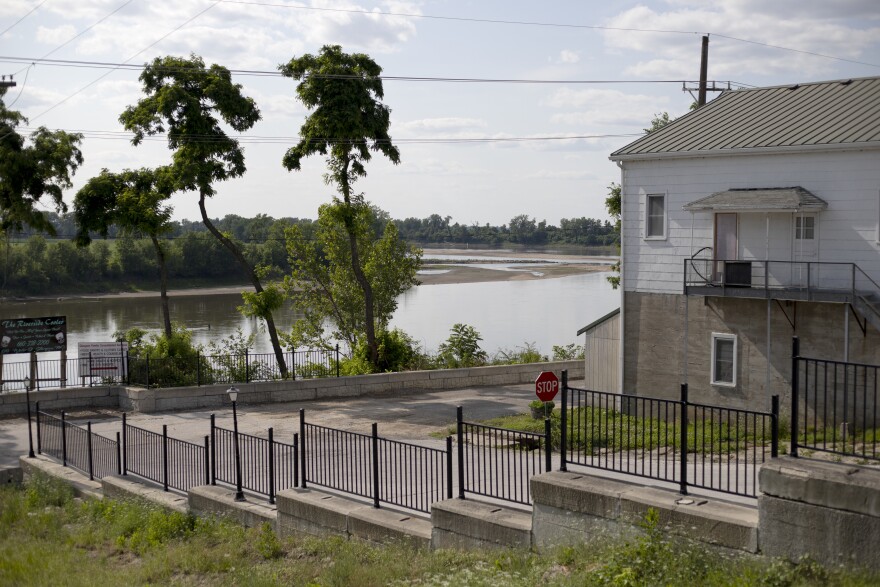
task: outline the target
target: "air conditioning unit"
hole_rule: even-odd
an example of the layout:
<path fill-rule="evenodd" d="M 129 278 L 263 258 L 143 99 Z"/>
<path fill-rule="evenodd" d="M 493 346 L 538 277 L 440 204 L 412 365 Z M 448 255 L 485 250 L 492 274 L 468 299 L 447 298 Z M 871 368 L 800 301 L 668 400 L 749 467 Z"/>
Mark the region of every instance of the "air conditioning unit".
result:
<path fill-rule="evenodd" d="M 752 283 L 752 265 L 750 261 L 727 261 L 725 264 L 725 285 L 728 287 L 751 287 Z"/>

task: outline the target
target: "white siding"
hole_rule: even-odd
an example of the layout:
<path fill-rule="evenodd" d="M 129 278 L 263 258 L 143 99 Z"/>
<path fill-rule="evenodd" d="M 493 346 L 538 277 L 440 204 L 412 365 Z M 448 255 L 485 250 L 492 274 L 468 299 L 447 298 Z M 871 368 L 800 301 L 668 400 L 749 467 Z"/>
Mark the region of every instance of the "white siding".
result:
<path fill-rule="evenodd" d="M 878 242 L 878 191 L 880 187 L 880 150 L 831 152 L 631 161 L 624 163 L 622 203 L 623 259 L 623 281 L 625 290 L 661 293 L 683 293 L 683 260 L 702 247 L 713 246 L 713 216 L 711 212 L 692 213 L 682 210 L 683 205 L 716 192 L 736 188 L 757 188 L 802 186 L 828 203 L 828 209 L 817 216 L 817 255 L 809 260 L 855 262 L 875 281 L 880 283 L 880 246 Z M 645 194 L 667 193 L 667 238 L 663 240 L 643 240 Z M 743 236 L 760 237 L 760 242 L 741 243 L 741 253 L 748 258 L 765 258 L 765 233 L 764 214 L 743 214 L 743 219 L 749 223 Z M 771 224 L 771 259 L 777 255 L 790 256 L 791 215 L 773 214 Z"/>

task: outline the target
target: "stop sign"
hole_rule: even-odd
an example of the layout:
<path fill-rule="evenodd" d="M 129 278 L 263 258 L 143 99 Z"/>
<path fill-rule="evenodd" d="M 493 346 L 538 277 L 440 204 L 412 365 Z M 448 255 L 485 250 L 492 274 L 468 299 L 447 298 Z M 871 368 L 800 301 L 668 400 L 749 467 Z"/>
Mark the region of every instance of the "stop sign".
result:
<path fill-rule="evenodd" d="M 559 381 L 557 377 L 553 372 L 547 371 L 543 371 L 537 378 L 535 382 L 536 390 L 536 394 L 539 399 L 544 402 L 552 401 L 559 391 Z"/>

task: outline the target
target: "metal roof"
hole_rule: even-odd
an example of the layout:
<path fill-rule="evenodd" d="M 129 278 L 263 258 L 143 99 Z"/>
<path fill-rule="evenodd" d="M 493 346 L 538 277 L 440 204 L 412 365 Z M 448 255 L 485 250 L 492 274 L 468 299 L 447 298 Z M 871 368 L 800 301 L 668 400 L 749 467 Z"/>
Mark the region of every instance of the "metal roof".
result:
<path fill-rule="evenodd" d="M 611 160 L 655 158 L 674 154 L 678 156 L 733 153 L 746 149 L 779 149 L 813 147 L 839 147 L 880 146 L 880 77 L 863 78 L 729 91 L 696 110 L 612 153 Z"/>
<path fill-rule="evenodd" d="M 771 188 L 734 189 L 718 192 L 684 205 L 683 209 L 687 211 L 817 211 L 826 210 L 829 204 L 802 187 Z"/>
<path fill-rule="evenodd" d="M 577 331 L 577 336 L 589 331 L 602 324 L 620 313 L 620 308 L 616 308 L 607 314 L 599 318 L 593 322 L 584 327 Z"/>

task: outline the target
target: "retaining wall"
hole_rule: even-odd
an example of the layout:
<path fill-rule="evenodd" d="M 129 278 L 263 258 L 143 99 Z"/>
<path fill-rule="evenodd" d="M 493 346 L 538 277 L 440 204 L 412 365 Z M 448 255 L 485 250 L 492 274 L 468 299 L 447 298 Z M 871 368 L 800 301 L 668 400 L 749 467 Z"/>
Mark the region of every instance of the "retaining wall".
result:
<path fill-rule="evenodd" d="M 260 382 L 234 384 L 239 390 L 239 403 L 250 404 L 302 401 L 361 396 L 371 394 L 404 394 L 423 391 L 433 391 L 486 386 L 512 385 L 533 382 L 540 371 L 553 371 L 559 375 L 564 368 L 568 370 L 570 379 L 582 379 L 584 374 L 584 362 L 580 360 L 514 365 L 492 366 L 457 369 L 387 373 L 331 378 Z M 51 410 L 103 407 L 146 413 L 172 410 L 201 409 L 222 406 L 226 401 L 226 392 L 230 384 L 208 386 L 152 389 L 118 386 L 67 388 L 30 392 L 31 402 L 40 401 L 43 406 Z M 0 415 L 25 414 L 26 410 L 24 391 L 0 395 Z"/>

